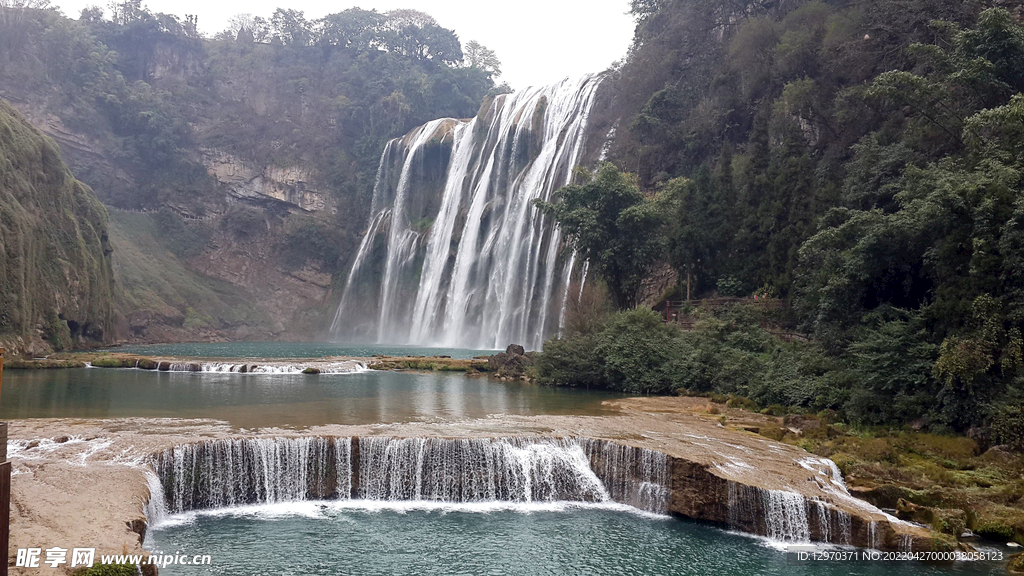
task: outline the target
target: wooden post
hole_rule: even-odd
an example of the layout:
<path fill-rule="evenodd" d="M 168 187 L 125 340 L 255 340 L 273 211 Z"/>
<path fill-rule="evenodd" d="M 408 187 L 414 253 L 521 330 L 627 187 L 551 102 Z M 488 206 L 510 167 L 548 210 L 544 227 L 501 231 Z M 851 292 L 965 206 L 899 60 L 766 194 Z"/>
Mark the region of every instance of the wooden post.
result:
<path fill-rule="evenodd" d="M 4 421 L 0 426 L 0 544 L 4 553 L 4 560 L 0 566 L 0 576 L 8 576 L 10 531 L 10 506 L 11 484 L 11 464 L 7 457 L 8 424 Z M 4 349 L 0 347 L 0 389 L 2 389 L 2 380 L 4 353 Z"/>

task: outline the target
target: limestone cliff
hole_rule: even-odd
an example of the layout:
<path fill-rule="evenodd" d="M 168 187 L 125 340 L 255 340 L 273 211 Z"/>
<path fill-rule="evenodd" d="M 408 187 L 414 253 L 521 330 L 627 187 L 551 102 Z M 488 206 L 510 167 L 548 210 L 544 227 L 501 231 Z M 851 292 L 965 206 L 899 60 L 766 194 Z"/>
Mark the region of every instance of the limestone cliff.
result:
<path fill-rule="evenodd" d="M 112 328 L 114 284 L 107 228 L 107 213 L 88 187 L 75 179 L 62 161 L 55 143 L 41 134 L 7 103 L 0 101 L 0 293 L 0 340 L 10 351 L 28 353 L 68 347 L 77 343 L 110 341 Z"/>
<path fill-rule="evenodd" d="M 230 197 L 255 203 L 271 205 L 277 203 L 310 212 L 327 209 L 328 197 L 326 193 L 318 189 L 314 183 L 316 177 L 309 168 L 297 165 L 283 167 L 275 165 L 270 165 L 260 168 L 233 155 L 214 149 L 202 150 L 202 163 Z"/>

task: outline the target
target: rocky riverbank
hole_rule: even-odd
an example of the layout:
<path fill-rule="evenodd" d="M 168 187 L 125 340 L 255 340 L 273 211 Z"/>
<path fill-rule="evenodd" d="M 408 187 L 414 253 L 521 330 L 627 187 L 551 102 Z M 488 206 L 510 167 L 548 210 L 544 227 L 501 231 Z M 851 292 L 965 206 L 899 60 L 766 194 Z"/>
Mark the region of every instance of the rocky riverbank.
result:
<path fill-rule="evenodd" d="M 446 356 L 381 356 L 365 357 L 331 356 L 316 358 L 240 358 L 153 356 L 113 352 L 77 352 L 52 355 L 46 358 L 26 360 L 16 359 L 6 361 L 5 369 L 41 369 L 90 368 L 134 369 L 179 372 L 289 373 L 319 374 L 355 372 L 365 370 L 393 370 L 444 371 L 476 373 L 489 371 L 487 359 L 456 359 Z"/>
<path fill-rule="evenodd" d="M 816 504 L 804 509 L 825 510 L 828 517 L 849 520 L 823 522 L 807 515 L 808 537 L 819 540 L 841 528 L 851 544 L 894 550 L 911 548 L 915 550 L 953 549 L 956 540 L 886 515 L 872 505 L 847 495 L 829 462 L 794 446 L 776 442 L 752 432 L 729 428 L 695 411 L 695 398 L 642 398 L 611 401 L 615 412 L 607 416 L 498 416 L 452 423 L 415 423 L 363 426 L 320 426 L 298 431 L 265 428 L 250 436 L 266 438 L 307 436 L 425 438 L 586 438 L 656 451 L 667 455 L 670 494 L 668 508 L 672 514 L 762 534 L 768 530 L 766 523 L 753 520 L 775 499 Z M 145 474 L 150 456 L 172 446 L 237 436 L 227 424 L 215 421 L 168 419 L 72 420 L 39 419 L 12 422 L 10 432 L 14 470 L 11 550 L 31 546 L 97 546 L 98 552 L 140 551 L 144 503 L 150 491 Z M 737 516 L 735 503 L 748 505 L 745 515 Z"/>

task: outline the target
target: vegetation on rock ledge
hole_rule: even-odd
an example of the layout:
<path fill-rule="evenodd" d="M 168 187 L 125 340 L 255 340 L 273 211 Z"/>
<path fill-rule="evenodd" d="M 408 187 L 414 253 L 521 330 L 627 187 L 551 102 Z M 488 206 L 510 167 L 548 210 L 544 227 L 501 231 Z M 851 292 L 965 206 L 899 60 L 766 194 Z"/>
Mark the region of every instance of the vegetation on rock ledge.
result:
<path fill-rule="evenodd" d="M 88 187 L 74 179 L 63 163 L 55 144 L 43 136 L 6 103 L 0 102 L 0 242 L 4 250 L 0 257 L 0 337 L 11 351 L 42 350 L 34 341 L 41 332 L 52 349 L 65 349 L 81 341 L 102 342 L 110 337 L 113 312 L 114 286 L 105 210 Z"/>
<path fill-rule="evenodd" d="M 715 3 L 702 0 L 636 2 L 639 24 L 635 48 L 612 81 L 619 86 L 613 112 L 629 121 L 611 149 L 610 160 L 623 167 L 639 167 L 638 183 L 650 189 L 650 206 L 662 208 L 660 232 L 669 261 L 695 298 L 727 295 L 780 297 L 789 304 L 786 315 L 766 320 L 741 309 L 698 314 L 687 319 L 692 332 L 663 326 L 653 313 L 621 311 L 548 343 L 536 365 L 541 381 L 662 394 L 680 387 L 697 392 L 744 396 L 765 407 L 775 404 L 814 411 L 835 410 L 848 422 L 864 425 L 908 425 L 931 430 L 990 434 L 992 441 L 1020 446 L 1019 426 L 1024 398 L 1024 151 L 1021 127 L 1024 116 L 1024 29 L 1007 10 L 936 0 L 876 0 L 857 6 L 814 1 L 755 11 L 732 24 Z M 614 295 L 621 280 L 599 265 L 602 254 L 588 254 L 592 269 Z M 769 333 L 768 327 L 806 333 L 811 342 L 787 342 Z M 606 250 L 636 238 L 607 227 Z M 574 234 L 574 209 L 566 199 L 558 219 Z M 602 218 L 612 221 L 628 212 L 620 205 Z M 724 33 L 720 44 L 706 35 L 718 25 Z M 632 177 L 610 174 L 603 181 L 627 181 Z M 706 48 L 690 52 L 677 47 L 699 43 Z M 612 197 L 611 185 L 597 194 Z"/>

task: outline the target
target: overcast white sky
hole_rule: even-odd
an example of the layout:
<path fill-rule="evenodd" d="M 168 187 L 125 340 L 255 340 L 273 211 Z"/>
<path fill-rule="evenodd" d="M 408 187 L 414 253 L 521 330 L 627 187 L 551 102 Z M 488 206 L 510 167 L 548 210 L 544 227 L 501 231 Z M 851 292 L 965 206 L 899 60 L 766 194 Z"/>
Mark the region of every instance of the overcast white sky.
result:
<path fill-rule="evenodd" d="M 169 13 L 182 17 L 186 14 L 198 14 L 200 31 L 211 35 L 225 28 L 230 17 L 238 13 L 247 13 L 268 18 L 277 7 L 286 7 L 304 11 L 307 18 L 317 18 L 355 6 L 383 11 L 399 8 L 413 8 L 430 14 L 444 27 L 455 30 L 464 44 L 474 39 L 495 51 L 502 63 L 503 74 L 501 78 L 518 90 L 530 85 L 548 84 L 565 77 L 604 70 L 614 61 L 624 57 L 632 36 L 633 22 L 627 14 L 629 0 L 518 0 L 499 2 L 474 0 L 342 0 L 338 3 L 319 0 L 253 0 L 245 1 L 173 0 L 143 0 L 151 11 Z M 88 5 L 106 6 L 108 0 L 52 0 L 66 15 L 77 18 L 82 8 Z"/>

